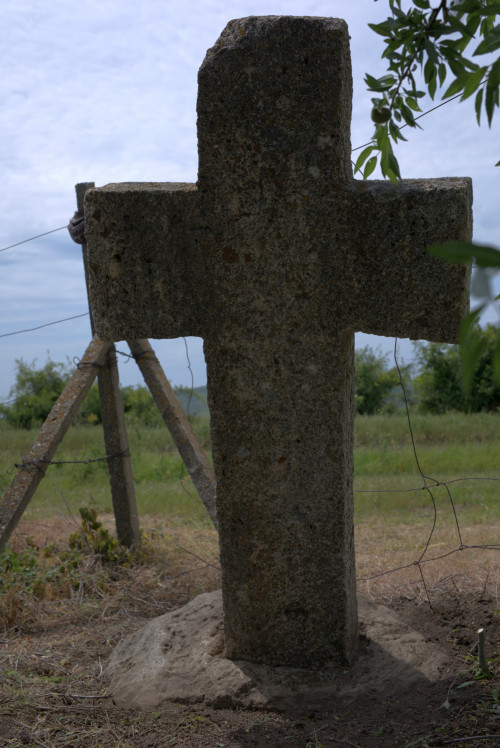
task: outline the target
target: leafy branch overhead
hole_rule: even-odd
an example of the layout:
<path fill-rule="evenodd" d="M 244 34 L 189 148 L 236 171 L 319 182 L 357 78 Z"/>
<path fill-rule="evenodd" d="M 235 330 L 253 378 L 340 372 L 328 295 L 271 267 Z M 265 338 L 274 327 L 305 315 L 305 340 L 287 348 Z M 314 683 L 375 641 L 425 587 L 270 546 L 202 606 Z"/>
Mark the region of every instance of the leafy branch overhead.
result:
<path fill-rule="evenodd" d="M 406 140 L 401 131 L 404 126 L 419 127 L 420 100 L 428 93 L 433 100 L 437 90 L 449 82 L 442 95 L 443 100 L 459 96 L 462 101 L 474 95 L 476 117 L 479 125 L 483 109 L 491 126 L 495 107 L 499 107 L 500 73 L 500 57 L 490 62 L 481 58 L 500 49 L 500 24 L 495 24 L 500 12 L 500 2 L 493 0 L 441 0 L 437 6 L 431 9 L 430 0 L 412 0 L 412 5 L 406 12 L 401 8 L 402 0 L 388 0 L 392 15 L 383 23 L 369 25 L 371 29 L 384 38 L 385 48 L 382 57 L 388 59 L 388 72 L 379 78 L 366 74 L 365 81 L 369 90 L 377 94 L 373 99 L 372 119 L 376 126 L 371 143 L 360 154 L 355 165 L 355 172 L 361 171 L 365 179 L 373 172 L 379 159 L 382 174 L 395 182 L 400 178 L 399 166 L 391 144 Z M 426 90 L 422 90 L 415 77 L 418 72 Z M 471 57 L 466 57 L 464 53 L 468 48 L 472 49 Z"/>

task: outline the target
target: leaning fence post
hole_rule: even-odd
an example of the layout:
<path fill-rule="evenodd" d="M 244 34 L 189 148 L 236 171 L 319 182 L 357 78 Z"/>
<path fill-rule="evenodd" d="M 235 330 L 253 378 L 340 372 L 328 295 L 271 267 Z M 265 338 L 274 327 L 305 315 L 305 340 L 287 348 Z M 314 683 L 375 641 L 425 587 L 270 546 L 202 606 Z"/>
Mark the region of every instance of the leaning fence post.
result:
<path fill-rule="evenodd" d="M 216 500 L 216 483 L 213 469 L 193 430 L 189 421 L 163 371 L 152 347 L 147 339 L 127 340 L 132 354 L 136 361 L 150 390 L 154 400 L 170 432 L 180 454 L 204 505 L 216 529 L 217 529 Z"/>
<path fill-rule="evenodd" d="M 59 445 L 75 417 L 82 402 L 89 390 L 100 367 L 104 364 L 110 344 L 100 341 L 95 335 L 82 359 L 47 417 L 38 434 L 27 457 L 18 465 L 19 469 L 9 487 L 0 500 L 0 551 L 2 551 L 43 477 Z"/>
<path fill-rule="evenodd" d="M 111 344 L 107 355 L 105 367 L 99 370 L 98 377 L 99 394 L 106 452 L 113 459 L 108 459 L 108 463 L 112 500 L 118 540 L 122 544 L 128 546 L 140 544 L 140 533 L 135 491 L 123 406 L 120 390 L 115 345 Z M 76 185 L 77 205 L 78 212 L 83 216 L 84 206 L 84 197 L 87 190 L 94 187 L 95 183 L 80 183 Z M 81 238 L 85 278 L 88 292 L 88 274 L 87 249 L 83 234 Z M 91 328 L 94 335 L 92 312 L 89 306 Z"/>

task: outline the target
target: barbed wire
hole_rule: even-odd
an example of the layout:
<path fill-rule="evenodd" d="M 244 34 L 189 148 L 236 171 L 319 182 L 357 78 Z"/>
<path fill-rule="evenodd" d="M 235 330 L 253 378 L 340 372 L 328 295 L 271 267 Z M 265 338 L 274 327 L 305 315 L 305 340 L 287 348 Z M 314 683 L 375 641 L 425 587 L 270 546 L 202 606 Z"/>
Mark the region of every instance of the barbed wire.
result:
<path fill-rule="evenodd" d="M 19 463 L 14 463 L 14 466 L 19 469 L 23 469 L 34 466 L 40 469 L 41 465 L 56 465 L 81 464 L 89 465 L 87 464 L 106 461 L 123 457 L 130 457 L 130 454 L 128 450 L 123 450 L 121 452 L 96 458 L 90 458 L 78 460 L 59 460 L 31 459 L 33 460 L 24 459 Z"/>

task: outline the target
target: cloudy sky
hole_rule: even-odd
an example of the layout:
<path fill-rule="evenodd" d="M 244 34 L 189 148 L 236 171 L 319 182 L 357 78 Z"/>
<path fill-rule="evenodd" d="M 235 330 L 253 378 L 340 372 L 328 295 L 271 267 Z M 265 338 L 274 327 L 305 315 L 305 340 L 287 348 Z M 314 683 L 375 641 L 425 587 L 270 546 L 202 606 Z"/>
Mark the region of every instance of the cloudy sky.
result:
<path fill-rule="evenodd" d="M 197 71 L 205 55 L 229 20 L 250 15 L 278 14 L 344 17 L 350 27 L 354 85 L 352 146 L 359 146 L 371 138 L 370 97 L 363 84 L 364 72 L 383 75 L 382 42 L 366 24 L 381 21 L 388 15 L 386 0 L 235 0 L 140 0 L 2 0 L 0 9 L 2 73 L 0 77 L 0 158 L 2 178 L 0 189 L 0 248 L 67 224 L 75 209 L 74 185 L 78 182 L 161 181 L 197 181 L 196 101 Z M 55 362 L 82 355 L 90 338 L 88 316 L 16 336 L 7 334 L 87 312 L 87 305 L 80 248 L 64 230 L 0 253 L 0 401 L 6 399 L 14 379 L 16 357 L 44 364 L 48 351 Z M 472 176 L 474 185 L 475 240 L 500 245 L 498 193 L 499 116 L 491 129 L 476 126 L 472 102 L 449 104 L 422 120 L 425 130 L 410 132 L 410 143 L 401 146 L 397 153 L 404 177 Z M 183 340 L 153 342 L 169 378 L 174 384 L 191 384 Z M 189 350 L 196 386 L 206 382 L 201 341 L 189 338 Z M 140 384 L 141 378 L 133 361 L 119 366 L 123 384 Z M 392 340 L 361 335 L 357 342 L 392 350 Z M 400 349 L 405 360 L 411 359 L 411 346 L 403 341 Z"/>

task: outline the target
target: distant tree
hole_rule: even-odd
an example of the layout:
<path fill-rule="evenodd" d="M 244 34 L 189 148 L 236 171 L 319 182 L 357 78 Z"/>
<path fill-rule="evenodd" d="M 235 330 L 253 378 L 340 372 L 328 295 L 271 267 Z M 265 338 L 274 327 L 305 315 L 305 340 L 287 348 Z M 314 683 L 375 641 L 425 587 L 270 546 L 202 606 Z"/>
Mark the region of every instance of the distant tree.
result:
<path fill-rule="evenodd" d="M 150 390 L 143 386 L 127 386 L 120 389 L 121 391 L 125 413 L 130 417 L 135 418 L 146 426 L 159 426 L 163 424 L 161 415 L 153 399 Z"/>
<path fill-rule="evenodd" d="M 29 428 L 40 425 L 46 418 L 54 404 L 62 392 L 70 375 L 67 365 L 53 362 L 49 358 L 42 368 L 36 368 L 36 359 L 30 365 L 22 359 L 16 359 L 16 368 L 15 383 L 9 392 L 9 398 L 15 399 L 12 404 L 0 407 L 0 416 L 10 425 L 22 428 Z"/>
<path fill-rule="evenodd" d="M 458 347 L 451 345 L 415 342 L 414 346 L 417 356 L 419 372 L 414 381 L 418 408 L 423 412 L 437 414 L 452 410 L 464 412 L 497 411 L 500 407 L 500 386 L 494 378 L 493 361 L 500 336 L 500 329 L 490 324 L 483 329 L 478 327 L 475 331 L 476 340 L 481 343 L 472 377 L 471 387 L 466 391 L 463 386 L 462 361 Z"/>
<path fill-rule="evenodd" d="M 355 351 L 355 411 L 361 415 L 373 415 L 377 413 L 395 410 L 398 406 L 398 398 L 394 396 L 395 388 L 399 381 L 399 375 L 395 367 L 388 369 L 388 355 L 375 352 L 369 345 Z M 403 368 L 408 374 L 408 366 Z"/>

